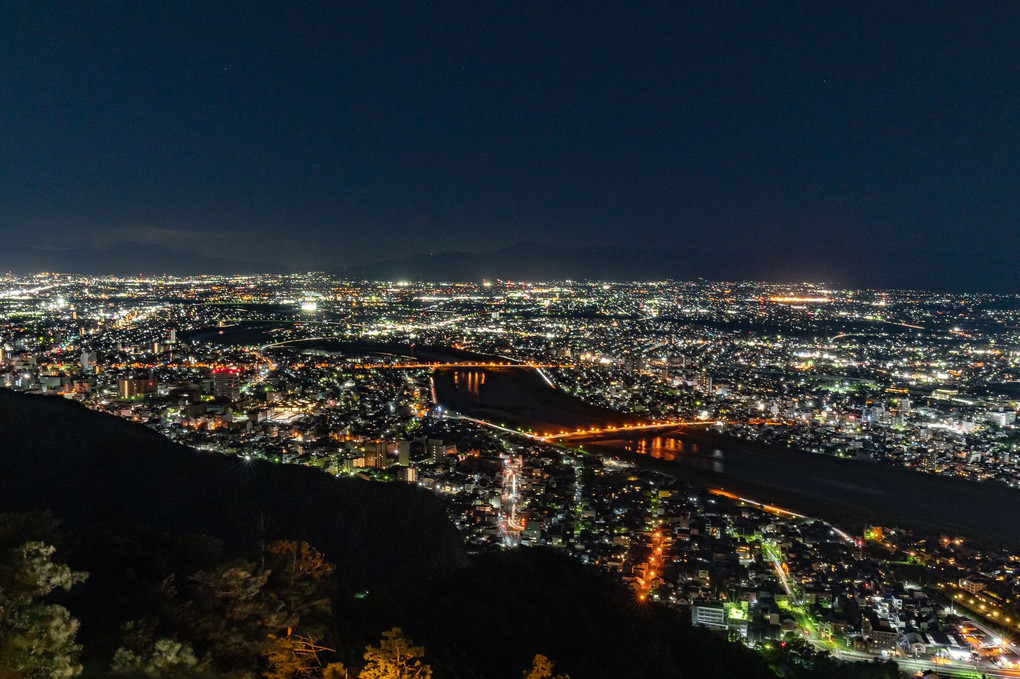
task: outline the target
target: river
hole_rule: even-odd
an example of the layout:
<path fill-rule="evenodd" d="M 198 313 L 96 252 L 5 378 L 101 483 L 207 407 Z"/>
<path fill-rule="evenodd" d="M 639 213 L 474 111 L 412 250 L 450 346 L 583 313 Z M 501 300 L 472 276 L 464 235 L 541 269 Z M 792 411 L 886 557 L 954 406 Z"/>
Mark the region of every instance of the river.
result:
<path fill-rule="evenodd" d="M 870 463 L 747 442 L 733 437 L 694 430 L 679 430 L 657 436 L 639 435 L 617 438 L 569 439 L 570 445 L 591 452 L 620 457 L 695 484 L 722 488 L 747 497 L 826 519 L 849 530 L 859 530 L 864 523 L 896 524 L 924 530 L 991 538 L 1000 543 L 1020 544 L 1020 491 L 997 482 L 981 482 L 924 473 L 886 464 Z M 437 401 L 455 412 L 509 427 L 544 433 L 581 428 L 615 426 L 640 422 L 640 418 L 587 404 L 547 384 L 535 371 L 521 368 L 459 370 L 451 368 L 435 371 Z"/>
<path fill-rule="evenodd" d="M 570 445 L 591 452 L 623 458 L 684 481 L 727 490 L 827 520 L 854 531 L 866 522 L 891 523 L 923 529 L 991 538 L 1001 543 L 1020 544 L 1020 491 L 996 482 L 981 483 L 959 478 L 938 476 L 883 464 L 873 464 L 769 446 L 699 431 L 677 431 L 656 436 L 638 435 L 625 438 L 570 439 Z M 498 368 L 441 368 L 433 373 L 438 403 L 451 410 L 496 424 L 545 434 L 582 428 L 617 426 L 640 423 L 640 417 L 590 405 L 553 386 L 536 370 L 522 367 Z M 447 348 L 323 340 L 308 340 L 291 343 L 291 348 L 347 353 L 397 353 L 428 361 L 504 360 Z M 244 324 L 230 328 L 211 328 L 196 332 L 194 339 L 225 343 L 251 343 L 275 340 L 277 324 Z"/>

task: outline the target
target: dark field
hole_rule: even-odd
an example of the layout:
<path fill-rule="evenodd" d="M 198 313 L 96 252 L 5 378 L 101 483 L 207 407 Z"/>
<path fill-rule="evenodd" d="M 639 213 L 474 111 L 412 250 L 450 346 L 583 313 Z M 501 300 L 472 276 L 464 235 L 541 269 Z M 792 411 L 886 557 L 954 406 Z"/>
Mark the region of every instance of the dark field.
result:
<path fill-rule="evenodd" d="M 283 346 L 300 350 L 312 349 L 331 353 L 353 355 L 382 354 L 403 356 L 423 362 L 471 362 L 512 363 L 511 360 L 443 346 L 371 342 L 367 341 L 337 341 L 325 339 L 309 339 L 287 342 Z"/>
<path fill-rule="evenodd" d="M 181 333 L 181 339 L 188 342 L 204 342 L 228 346 L 245 346 L 271 343 L 277 341 L 274 337 L 274 331 L 292 327 L 292 323 L 282 322 L 261 321 L 257 322 L 244 322 L 239 324 L 222 327 L 208 327 Z"/>
<path fill-rule="evenodd" d="M 289 340 L 279 332 L 295 327 L 298 323 L 266 321 L 247 321 L 238 324 L 224 327 L 207 327 L 183 333 L 182 338 L 190 342 L 204 342 L 229 346 L 267 345 L 279 343 L 283 346 L 297 350 L 313 349 L 332 353 L 352 355 L 385 354 L 404 356 L 426 362 L 457 362 L 461 361 L 510 362 L 510 360 L 442 346 L 402 344 L 364 341 L 341 341 L 326 339 L 307 339 Z"/>

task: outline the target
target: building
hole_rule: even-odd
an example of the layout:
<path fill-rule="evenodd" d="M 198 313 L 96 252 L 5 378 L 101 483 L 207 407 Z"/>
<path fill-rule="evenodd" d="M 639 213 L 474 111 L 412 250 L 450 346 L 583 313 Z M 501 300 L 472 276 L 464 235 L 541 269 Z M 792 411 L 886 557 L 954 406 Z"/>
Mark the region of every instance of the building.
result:
<path fill-rule="evenodd" d="M 428 438 L 426 441 L 426 457 L 429 462 L 433 464 L 438 464 L 443 460 L 445 455 L 444 442 L 440 439 Z"/>
<path fill-rule="evenodd" d="M 126 400 L 145 395 L 158 392 L 158 382 L 151 378 L 123 378 L 118 381 L 118 389 L 119 397 Z"/>
<path fill-rule="evenodd" d="M 989 584 L 980 578 L 971 577 L 969 578 L 964 578 L 959 580 L 959 587 L 964 590 L 972 594 L 976 594 L 985 589 Z"/>
<path fill-rule="evenodd" d="M 96 352 L 83 351 L 81 353 L 80 365 L 83 373 L 88 373 L 93 371 L 97 363 L 98 356 Z"/>
<path fill-rule="evenodd" d="M 691 607 L 692 624 L 713 629 L 727 629 L 727 617 L 725 607 L 719 603 L 699 603 Z"/>
<path fill-rule="evenodd" d="M 385 441 L 376 441 L 366 444 L 365 461 L 365 466 L 374 468 L 383 469 L 388 467 L 387 445 Z"/>
<path fill-rule="evenodd" d="M 233 367 L 226 367 L 217 369 L 212 372 L 212 385 L 213 395 L 218 398 L 226 398 L 236 402 L 240 397 L 240 369 Z"/>
<path fill-rule="evenodd" d="M 995 411 L 987 413 L 986 420 L 993 425 L 1003 427 L 1015 424 L 1016 420 L 1016 411 L 994 412 Z"/>
<path fill-rule="evenodd" d="M 428 438 L 425 443 L 426 462 L 432 464 L 442 464 L 449 456 L 457 454 L 457 448 L 456 444 L 447 444 L 440 439 Z"/>
<path fill-rule="evenodd" d="M 417 468 L 412 466 L 401 466 L 397 472 L 397 477 L 399 481 L 410 483 L 417 483 Z"/>

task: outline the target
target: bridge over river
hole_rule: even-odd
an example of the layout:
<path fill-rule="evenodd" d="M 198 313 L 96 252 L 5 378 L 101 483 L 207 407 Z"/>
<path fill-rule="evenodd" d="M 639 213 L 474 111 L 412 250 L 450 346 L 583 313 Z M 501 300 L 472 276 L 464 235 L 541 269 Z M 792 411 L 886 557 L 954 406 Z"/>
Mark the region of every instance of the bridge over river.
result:
<path fill-rule="evenodd" d="M 434 381 L 437 402 L 452 411 L 540 440 L 620 458 L 699 485 L 718 488 L 821 518 L 855 531 L 867 522 L 896 524 L 919 529 L 990 538 L 999 543 L 1020 544 L 1020 490 L 995 482 L 979 482 L 924 473 L 901 467 L 843 459 L 746 441 L 694 427 L 667 426 L 585 403 L 550 385 L 535 369 L 459 369 L 452 366 L 435 370 Z M 603 430 L 581 434 L 577 429 Z"/>
<path fill-rule="evenodd" d="M 279 330 L 293 325 L 243 324 L 226 328 L 211 328 L 194 331 L 192 340 L 231 344 L 261 344 L 350 355 L 387 354 L 410 358 L 405 367 L 432 371 L 435 400 L 449 410 L 536 440 L 622 458 L 677 478 L 792 509 L 855 530 L 865 522 L 887 523 L 995 539 L 999 543 L 1020 544 L 1020 491 L 998 483 L 983 483 L 916 472 L 905 468 L 854 461 L 748 442 L 691 427 L 669 427 L 637 416 L 590 405 L 555 387 L 539 366 L 519 364 L 492 367 L 490 363 L 512 363 L 507 359 L 447 348 L 308 338 L 280 344 Z"/>
<path fill-rule="evenodd" d="M 997 482 L 979 482 L 924 473 L 901 467 L 846 459 L 771 446 L 763 446 L 710 432 L 682 429 L 656 436 L 612 438 L 604 435 L 579 444 L 587 451 L 616 456 L 670 475 L 798 511 L 856 531 L 866 522 L 885 524 L 891 523 L 926 530 L 990 538 L 1000 543 L 1020 544 L 1020 491 Z"/>

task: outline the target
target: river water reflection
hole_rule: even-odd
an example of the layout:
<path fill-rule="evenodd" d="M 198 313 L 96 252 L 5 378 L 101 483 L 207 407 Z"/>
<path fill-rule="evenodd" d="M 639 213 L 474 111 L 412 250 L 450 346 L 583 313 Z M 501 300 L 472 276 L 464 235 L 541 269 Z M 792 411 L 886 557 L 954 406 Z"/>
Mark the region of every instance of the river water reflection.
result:
<path fill-rule="evenodd" d="M 674 435 L 663 435 L 659 436 L 648 436 L 632 439 L 617 439 L 612 441 L 614 447 L 622 447 L 626 452 L 672 462 L 678 462 L 719 473 L 725 473 L 725 454 L 721 448 L 682 439 Z M 605 445 L 609 441 L 603 441 L 598 445 Z"/>
<path fill-rule="evenodd" d="M 823 508 L 829 515 L 822 517 L 839 522 L 841 506 L 854 521 L 870 518 L 877 521 L 900 520 L 907 524 L 975 534 L 982 534 L 1012 543 L 1020 543 L 1020 491 L 997 482 L 979 482 L 924 473 L 892 465 L 864 462 L 793 450 L 769 449 L 733 439 L 714 438 L 682 433 L 581 441 L 584 450 L 609 455 L 622 455 L 639 464 L 646 458 L 657 470 L 682 478 L 684 468 L 692 470 L 701 482 L 712 483 L 739 491 L 744 487 L 750 493 L 773 493 L 801 504 L 790 508 L 811 514 L 813 507 Z M 764 501 L 776 501 L 775 496 L 753 498 Z"/>
<path fill-rule="evenodd" d="M 764 447 L 736 439 L 689 431 L 615 438 L 569 439 L 570 445 L 607 455 L 624 456 L 639 463 L 647 459 L 649 465 L 681 480 L 686 476 L 698 483 L 722 486 L 764 502 L 787 503 L 790 509 L 836 522 L 890 521 L 944 531 L 986 535 L 1005 542 L 1020 544 L 1020 491 L 997 482 L 984 483 L 923 473 L 889 464 L 868 463 L 793 450 Z M 498 424 L 546 433 L 583 428 L 619 426 L 635 423 L 641 418 L 591 406 L 545 383 L 534 370 L 514 369 L 473 371 L 436 370 L 435 383 L 439 401 L 450 410 Z"/>

